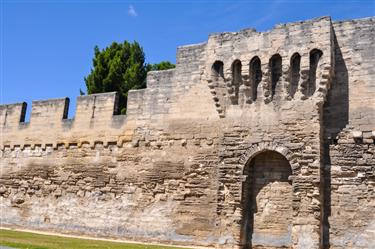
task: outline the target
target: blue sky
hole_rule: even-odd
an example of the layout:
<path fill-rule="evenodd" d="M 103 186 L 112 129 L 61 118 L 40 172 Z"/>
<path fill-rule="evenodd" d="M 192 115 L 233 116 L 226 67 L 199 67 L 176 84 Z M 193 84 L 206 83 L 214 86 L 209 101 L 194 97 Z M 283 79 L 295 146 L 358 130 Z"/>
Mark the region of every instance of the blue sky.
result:
<path fill-rule="evenodd" d="M 338 1 L 330 0 L 268 0 L 258 1 L 250 0 L 232 1 L 228 0 L 178 1 L 167 0 L 161 1 L 152 0 L 138 1 L 109 1 L 66 0 L 52 1 L 0 0 L 1 34 L 0 75 L 1 85 L 0 103 L 12 103 L 26 101 L 29 109 L 33 100 L 63 97 L 70 97 L 73 107 L 80 88 L 86 90 L 83 78 L 90 72 L 94 46 L 105 47 L 113 41 L 136 40 L 143 46 L 147 62 L 154 63 L 166 60 L 174 62 L 177 46 L 206 41 L 210 32 L 235 31 L 252 27 L 260 31 L 271 29 L 275 24 L 303 20 L 328 15 L 337 20 L 374 16 L 375 8 L 375 0 L 342 0 Z"/>

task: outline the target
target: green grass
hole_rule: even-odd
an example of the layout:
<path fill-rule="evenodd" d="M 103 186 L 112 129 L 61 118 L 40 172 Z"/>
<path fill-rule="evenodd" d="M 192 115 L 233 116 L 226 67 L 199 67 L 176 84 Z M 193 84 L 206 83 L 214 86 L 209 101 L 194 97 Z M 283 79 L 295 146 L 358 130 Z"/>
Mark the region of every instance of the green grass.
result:
<path fill-rule="evenodd" d="M 12 247 L 16 248 L 29 249 L 91 249 L 95 248 L 100 249 L 156 249 L 178 249 L 178 247 L 173 247 L 150 245 L 133 244 L 116 242 L 101 241 L 95 240 L 72 238 L 48 235 L 44 235 L 26 232 L 15 231 L 11 230 L 4 230 L 0 229 L 0 245 Z"/>

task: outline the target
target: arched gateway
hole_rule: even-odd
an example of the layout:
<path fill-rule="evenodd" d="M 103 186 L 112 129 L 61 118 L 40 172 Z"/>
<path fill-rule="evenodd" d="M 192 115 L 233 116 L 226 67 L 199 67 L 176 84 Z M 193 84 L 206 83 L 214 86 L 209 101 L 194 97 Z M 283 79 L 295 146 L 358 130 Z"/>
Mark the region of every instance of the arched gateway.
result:
<path fill-rule="evenodd" d="M 268 150 L 259 153 L 251 158 L 246 164 L 244 170 L 244 174 L 247 180 L 243 183 L 242 194 L 242 215 L 240 243 L 242 249 L 255 248 L 289 248 L 292 244 L 291 231 L 292 211 L 292 200 L 293 194 L 292 185 L 289 177 L 292 173 L 291 167 L 287 159 L 281 154 L 275 151 Z"/>

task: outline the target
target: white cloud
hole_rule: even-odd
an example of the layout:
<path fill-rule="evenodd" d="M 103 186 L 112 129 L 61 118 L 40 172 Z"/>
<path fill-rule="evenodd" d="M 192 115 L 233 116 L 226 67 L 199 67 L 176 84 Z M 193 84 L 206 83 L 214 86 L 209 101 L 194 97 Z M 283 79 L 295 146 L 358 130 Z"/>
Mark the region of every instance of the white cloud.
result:
<path fill-rule="evenodd" d="M 133 6 L 134 5 L 129 5 L 128 11 L 128 15 L 132 16 L 133 17 L 137 17 L 138 15 L 136 11 Z"/>

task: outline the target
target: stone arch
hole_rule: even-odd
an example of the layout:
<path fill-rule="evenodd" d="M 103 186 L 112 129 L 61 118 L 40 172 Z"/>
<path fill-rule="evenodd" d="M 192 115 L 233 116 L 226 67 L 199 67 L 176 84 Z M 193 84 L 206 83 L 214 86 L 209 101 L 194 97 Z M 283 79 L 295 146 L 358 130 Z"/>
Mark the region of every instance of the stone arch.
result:
<path fill-rule="evenodd" d="M 288 93 L 291 98 L 293 98 L 298 88 L 298 84 L 300 79 L 300 68 L 301 58 L 300 54 L 296 52 L 296 53 L 293 54 L 291 58 L 290 62 L 289 81 L 290 79 Z"/>
<path fill-rule="evenodd" d="M 222 61 L 216 60 L 213 64 L 211 68 L 211 76 L 212 80 L 218 80 L 220 78 L 224 79 L 224 63 Z"/>
<path fill-rule="evenodd" d="M 256 101 L 257 97 L 257 94 L 258 86 L 260 83 L 262 79 L 261 62 L 261 61 L 258 56 L 254 56 L 250 61 L 249 68 L 250 81 L 251 91 L 251 99 L 252 101 Z"/>
<path fill-rule="evenodd" d="M 276 92 L 276 88 L 277 84 L 281 78 L 282 74 L 282 59 L 280 55 L 281 54 L 275 54 L 270 58 L 269 63 L 270 77 L 271 89 L 271 93 L 272 99 Z"/>
<path fill-rule="evenodd" d="M 242 167 L 243 167 L 247 164 L 247 162 L 259 154 L 266 151 L 275 151 L 279 153 L 285 157 L 290 163 L 292 167 L 292 172 L 293 174 L 297 174 L 299 172 L 295 172 L 299 169 L 300 166 L 297 160 L 293 157 L 293 153 L 286 147 L 271 143 L 265 142 L 260 142 L 262 143 L 254 144 L 248 148 L 244 154 L 240 157 L 239 161 Z"/>
<path fill-rule="evenodd" d="M 316 49 L 312 49 L 309 54 L 309 75 L 307 85 L 305 89 L 304 90 L 304 95 L 308 97 L 313 95 L 315 92 L 317 87 L 316 84 L 316 77 L 317 69 L 321 56 L 322 58 L 323 53 L 321 50 L 314 48 Z"/>
<path fill-rule="evenodd" d="M 232 72 L 232 83 L 233 91 L 232 96 L 233 96 L 232 100 L 232 104 L 238 104 L 239 92 L 240 85 L 242 84 L 242 65 L 241 61 L 237 59 L 232 64 L 231 70 Z"/>
<path fill-rule="evenodd" d="M 293 199 L 293 191 L 291 177 L 293 175 L 291 165 L 289 161 L 284 155 L 288 155 L 287 149 L 279 149 L 280 152 L 263 148 L 250 150 L 251 155 L 244 166 L 243 174 L 247 177 L 242 186 L 241 207 L 242 212 L 241 219 L 240 243 L 241 249 L 247 249 L 255 247 L 285 248 L 292 246 L 292 223 L 293 211 L 292 207 Z"/>

